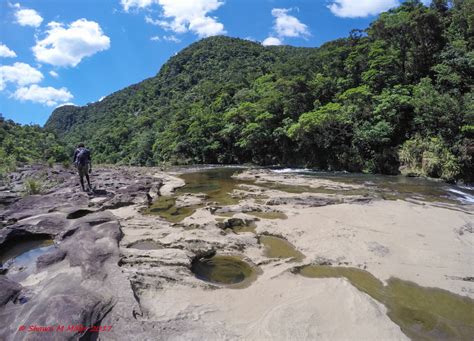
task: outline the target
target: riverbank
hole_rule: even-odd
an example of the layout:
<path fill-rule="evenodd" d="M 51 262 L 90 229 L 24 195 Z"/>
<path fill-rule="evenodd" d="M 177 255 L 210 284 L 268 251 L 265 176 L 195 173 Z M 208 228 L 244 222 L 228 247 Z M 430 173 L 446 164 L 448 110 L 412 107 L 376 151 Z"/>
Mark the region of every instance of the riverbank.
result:
<path fill-rule="evenodd" d="M 74 176 L 59 169 L 57 175 L 65 179 L 62 186 L 56 186 L 47 194 L 19 199 L 5 206 L 1 213 L 5 226 L 0 230 L 1 242 L 7 242 L 8 231 L 48 234 L 55 242 L 56 256 L 41 256 L 36 271 L 16 284 L 8 279 L 8 271 L 2 280 L 12 288 L 0 309 L 0 313 L 10 325 L 0 328 L 0 335 L 20 337 L 15 326 L 19 323 L 41 323 L 41 319 L 60 316 L 48 310 L 34 314 L 36 308 L 55 298 L 62 290 L 75 297 L 88 292 L 95 298 L 95 305 L 78 298 L 77 309 L 92 324 L 113 325 L 112 331 L 99 335 L 103 339 L 153 339 L 157 337 L 169 339 L 404 339 L 420 335 L 462 337 L 474 330 L 474 320 L 460 320 L 450 308 L 465 313 L 473 310 L 474 284 L 472 279 L 474 235 L 473 208 L 461 201 L 428 188 L 414 192 L 412 183 L 403 187 L 389 183 L 323 178 L 263 170 L 227 169 L 166 172 L 150 168 L 110 168 L 99 171 L 97 194 L 78 194 Z M 216 263 L 201 274 L 196 261 L 217 259 L 214 254 L 243 262 L 253 269 L 251 275 L 232 264 L 222 272 Z M 386 301 L 384 291 L 396 289 L 395 284 L 405 289 L 396 291 L 397 302 Z M 63 321 L 72 318 L 64 302 L 59 304 Z M 90 211 L 77 218 L 66 218 L 80 209 Z M 411 294 L 424 299 L 428 307 L 408 298 Z M 63 278 L 67 275 L 76 279 L 73 287 Z M 303 270 L 305 265 L 320 266 L 315 270 Z M 28 297 L 28 303 L 19 304 L 21 297 Z M 83 243 L 85 235 L 91 243 Z M 332 267 L 331 274 L 323 267 Z"/>

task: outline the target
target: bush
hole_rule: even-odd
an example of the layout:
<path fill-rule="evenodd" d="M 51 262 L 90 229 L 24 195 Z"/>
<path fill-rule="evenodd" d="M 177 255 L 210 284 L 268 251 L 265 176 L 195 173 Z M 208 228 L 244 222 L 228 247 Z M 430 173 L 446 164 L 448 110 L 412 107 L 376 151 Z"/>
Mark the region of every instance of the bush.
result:
<path fill-rule="evenodd" d="M 24 183 L 24 190 L 27 195 L 41 194 L 43 187 L 40 181 L 36 179 L 31 178 L 27 178 Z"/>
<path fill-rule="evenodd" d="M 65 169 L 69 169 L 71 167 L 71 163 L 70 161 L 66 159 L 66 161 L 65 159 L 62 163 L 62 165 Z"/>
<path fill-rule="evenodd" d="M 406 141 L 399 150 L 399 157 L 402 173 L 420 176 L 420 175 L 437 178 L 441 178 L 448 181 L 453 181 L 458 178 L 461 172 L 460 160 L 448 148 L 440 138 L 434 137 L 422 139 L 419 135 L 414 138 Z"/>

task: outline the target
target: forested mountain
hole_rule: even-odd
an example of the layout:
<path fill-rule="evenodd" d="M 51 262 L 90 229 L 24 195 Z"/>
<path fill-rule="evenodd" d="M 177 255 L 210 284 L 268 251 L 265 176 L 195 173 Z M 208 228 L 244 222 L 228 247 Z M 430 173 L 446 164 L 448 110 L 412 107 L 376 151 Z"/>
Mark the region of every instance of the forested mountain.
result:
<path fill-rule="evenodd" d="M 0 181 L 4 174 L 14 170 L 18 163 L 27 163 L 35 161 L 49 161 L 51 162 L 68 160 L 70 158 L 66 152 L 66 148 L 62 146 L 54 134 L 46 132 L 38 125 L 19 125 L 10 120 L 5 120 L 0 113 Z"/>
<path fill-rule="evenodd" d="M 397 8 L 381 14 L 366 31 L 355 30 L 346 38 L 327 43 L 318 48 L 298 48 L 286 46 L 265 47 L 255 42 L 221 36 L 204 39 L 189 46 L 168 61 L 156 76 L 108 96 L 101 101 L 83 107 L 65 106 L 55 109 L 45 127 L 58 135 L 70 146 L 84 140 L 92 149 L 95 160 L 101 162 L 140 165 L 155 165 L 163 162 L 178 163 L 241 163 L 297 165 L 331 169 L 396 174 L 401 166 L 404 172 L 439 177 L 449 180 L 460 178 L 472 181 L 474 148 L 474 96 L 472 92 L 474 68 L 474 0 L 435 1 L 427 8 L 418 1 L 407 1 Z"/>

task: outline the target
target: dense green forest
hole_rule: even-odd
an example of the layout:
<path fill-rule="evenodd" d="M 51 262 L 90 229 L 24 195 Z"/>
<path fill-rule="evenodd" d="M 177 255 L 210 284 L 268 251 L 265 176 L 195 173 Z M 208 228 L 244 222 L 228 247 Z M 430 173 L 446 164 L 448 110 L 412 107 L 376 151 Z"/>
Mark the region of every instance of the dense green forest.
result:
<path fill-rule="evenodd" d="M 54 134 L 47 132 L 38 125 L 19 125 L 10 120 L 5 120 L 0 113 L 0 179 L 7 173 L 14 170 L 19 164 L 42 161 L 52 163 L 60 161 L 65 161 L 70 159 L 64 146 L 62 146 Z"/>
<path fill-rule="evenodd" d="M 353 30 L 347 38 L 329 42 L 318 48 L 298 48 L 287 46 L 265 47 L 256 42 L 220 36 L 204 39 L 189 46 L 168 61 L 156 76 L 112 94 L 101 101 L 83 107 L 63 106 L 54 111 L 45 127 L 59 136 L 70 147 L 82 140 L 91 147 L 95 161 L 135 165 L 155 165 L 164 163 L 252 163 L 262 165 L 283 165 L 306 166 L 323 169 L 374 172 L 389 174 L 404 173 L 473 181 L 474 131 L 474 96 L 472 91 L 474 70 L 474 0 L 433 1 L 429 8 L 417 1 L 404 2 L 400 7 L 381 14 L 366 30 Z"/>

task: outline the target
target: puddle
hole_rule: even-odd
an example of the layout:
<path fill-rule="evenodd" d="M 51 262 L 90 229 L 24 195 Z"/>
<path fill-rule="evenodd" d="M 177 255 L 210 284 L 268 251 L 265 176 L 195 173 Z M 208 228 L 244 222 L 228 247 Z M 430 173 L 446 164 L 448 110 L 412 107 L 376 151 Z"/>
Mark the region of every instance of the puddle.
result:
<path fill-rule="evenodd" d="M 232 227 L 233 232 L 238 233 L 236 234 L 243 233 L 256 233 L 256 224 L 252 222 L 246 225 L 236 226 L 237 227 Z"/>
<path fill-rule="evenodd" d="M 158 215 L 163 218 L 172 223 L 176 223 L 180 222 L 187 217 L 193 214 L 198 206 L 175 207 L 176 199 L 175 197 L 161 196 L 153 202 L 151 206 L 145 210 L 145 213 Z"/>
<path fill-rule="evenodd" d="M 300 262 L 306 257 L 300 252 L 290 243 L 284 239 L 278 237 L 266 235 L 259 236 L 259 242 L 265 247 L 264 256 L 271 258 L 289 258 L 293 261 Z"/>
<path fill-rule="evenodd" d="M 241 184 L 247 184 L 252 183 L 251 181 L 232 179 L 232 175 L 239 171 L 243 168 L 216 168 L 214 169 L 206 169 L 198 171 L 189 172 L 179 175 L 185 182 L 184 186 L 175 190 L 174 196 L 163 196 L 154 201 L 152 205 L 144 211 L 147 214 L 156 214 L 172 223 L 180 222 L 187 217 L 191 215 L 199 208 L 204 207 L 207 203 L 211 203 L 221 205 L 230 205 L 238 203 L 240 199 L 231 195 L 234 190 Z M 176 207 L 176 198 L 182 195 L 189 194 L 205 194 L 206 198 L 203 204 L 180 207 Z"/>
<path fill-rule="evenodd" d="M 38 257 L 55 248 L 52 238 L 46 237 L 30 236 L 32 237 L 25 237 L 21 239 L 14 239 L 2 245 L 2 249 L 0 252 L 0 263 L 2 263 L 4 267 L 8 269 L 7 276 L 9 278 L 16 281 L 21 281 L 27 277 L 36 270 L 36 261 Z"/>
<path fill-rule="evenodd" d="M 220 205 L 230 205 L 237 204 L 240 199 L 231 195 L 233 191 L 243 184 L 253 184 L 253 181 L 235 179 L 231 176 L 236 173 L 241 172 L 243 168 L 232 168 L 224 168 L 208 169 L 203 171 L 193 172 L 189 172 L 179 175 L 185 181 L 186 185 L 176 190 L 176 194 L 193 193 L 202 193 L 206 194 L 208 202 L 214 202 Z"/>
<path fill-rule="evenodd" d="M 140 241 L 136 241 L 126 247 L 129 248 L 130 248 L 142 250 L 153 250 L 162 249 L 163 247 L 161 244 L 155 241 L 151 240 L 144 240 Z"/>
<path fill-rule="evenodd" d="M 203 258 L 193 261 L 191 268 L 191 270 L 196 276 L 198 278 L 204 281 L 216 284 L 230 285 L 231 287 L 240 288 L 247 286 L 255 279 L 257 274 L 255 268 L 240 258 L 235 256 L 221 256 L 217 255 L 210 258 Z"/>
<path fill-rule="evenodd" d="M 354 268 L 309 265 L 299 269 L 299 273 L 304 276 L 314 278 L 338 278 L 343 277 L 349 280 L 352 285 L 386 306 L 390 319 L 397 324 L 408 337 L 419 340 L 444 339 L 471 340 L 474 333 L 474 300 L 441 289 L 422 287 L 412 282 L 402 280 L 395 278 L 390 278 L 386 286 L 369 272 Z"/>

